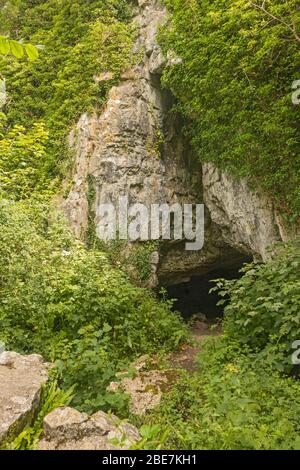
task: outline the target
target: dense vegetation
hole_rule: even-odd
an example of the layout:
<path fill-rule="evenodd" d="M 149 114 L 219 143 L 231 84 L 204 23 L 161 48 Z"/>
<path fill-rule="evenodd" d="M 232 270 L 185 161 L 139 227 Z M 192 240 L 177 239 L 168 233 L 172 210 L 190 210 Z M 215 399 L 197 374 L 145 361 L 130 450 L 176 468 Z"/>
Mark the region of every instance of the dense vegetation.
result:
<path fill-rule="evenodd" d="M 258 352 L 264 351 L 267 360 L 272 363 L 274 367 L 280 371 L 291 372 L 292 366 L 291 354 L 294 342 L 300 339 L 300 241 L 296 240 L 293 244 L 284 247 L 279 245 L 276 255 L 267 264 L 250 264 L 243 269 L 244 276 L 240 280 L 234 281 L 222 281 L 216 284 L 221 296 L 229 296 L 230 302 L 225 309 L 224 333 L 230 342 L 236 342 L 242 350 L 245 347 Z"/>
<path fill-rule="evenodd" d="M 300 337 L 299 307 L 300 283 L 300 244 L 292 246 L 281 247 L 279 252 L 268 264 L 252 264 L 244 267 L 245 275 L 237 281 L 216 281 L 221 297 L 229 296 L 225 310 L 224 333 L 222 338 L 210 340 L 204 353 L 200 354 L 198 370 L 193 374 L 184 374 L 182 378 L 165 398 L 160 408 L 147 418 L 150 437 L 145 443 L 150 447 L 160 445 L 170 448 L 193 449 L 299 449 L 300 409 L 300 381 L 295 379 L 299 373 L 299 365 L 292 365 L 292 355 L 295 351 L 293 342 Z M 299 342 L 296 356 L 299 360 Z"/>
<path fill-rule="evenodd" d="M 23 126 L 18 124 L 11 127 L 7 127 L 7 116 L 0 112 L 0 196 L 18 199 L 23 199 L 29 197 L 32 193 L 40 187 L 40 169 L 47 158 L 46 145 L 48 141 L 48 134 L 43 123 L 35 123 L 29 131 Z"/>
<path fill-rule="evenodd" d="M 67 229 L 61 215 L 52 211 L 50 199 L 66 169 L 72 160 L 67 144 L 67 135 L 82 113 L 101 109 L 111 86 L 117 82 L 121 71 L 129 63 L 134 30 L 129 23 L 131 16 L 130 2 L 123 0 L 68 0 L 22 1 L 0 1 L 1 10 L 0 14 L 1 34 L 9 34 L 9 45 L 24 40 L 26 44 L 43 45 L 37 57 L 29 57 L 30 45 L 21 53 L 0 49 L 1 54 L 11 52 L 0 59 L 1 77 L 6 79 L 7 99 L 0 117 L 0 257 L 0 313 L 1 339 L 7 347 L 24 353 L 37 352 L 49 360 L 56 361 L 59 385 L 66 389 L 76 386 L 72 405 L 90 412 L 99 409 L 111 409 L 123 414 L 127 399 L 125 395 L 106 393 L 106 387 L 117 371 L 128 365 L 133 358 L 144 352 L 163 352 L 175 346 L 186 335 L 185 328 L 177 315 L 172 313 L 170 303 L 157 301 L 152 293 L 133 286 L 122 269 L 113 268 L 105 254 L 77 243 Z M 102 82 L 96 78 L 108 68 L 114 74 L 111 80 Z"/>
<path fill-rule="evenodd" d="M 76 383 L 76 391 L 73 403 L 81 409 L 92 411 L 99 409 L 113 409 L 121 411 L 125 401 L 123 396 L 107 393 L 106 388 L 116 373 L 140 354 L 166 351 L 175 347 L 185 335 L 185 330 L 178 316 L 172 313 L 169 302 L 158 302 L 151 292 L 133 286 L 122 271 L 111 267 L 104 253 L 86 249 L 72 237 L 60 216 L 40 203 L 12 203 L 3 200 L 0 205 L 0 338 L 8 348 L 27 353 L 41 353 L 47 360 L 57 361 L 61 384 L 67 389 Z"/>
<path fill-rule="evenodd" d="M 129 4 L 124 0 L 63 0 L 23 1 L 13 0 L 9 2 L 0 0 L 0 22 L 2 33 L 8 33 L 12 39 L 29 41 L 33 44 L 44 46 L 35 62 L 13 59 L 10 55 L 1 59 L 0 66 L 1 75 L 6 79 L 8 99 L 4 111 L 7 117 L 7 127 L 23 125 L 29 132 L 33 132 L 34 126 L 42 124 L 49 137 L 46 143 L 46 155 L 36 163 L 38 178 L 37 191 L 57 188 L 57 184 L 62 175 L 66 176 L 66 170 L 72 161 L 66 138 L 71 127 L 83 112 L 101 109 L 105 101 L 107 92 L 112 85 L 117 82 L 122 69 L 130 59 L 129 54 L 134 33 L 128 22 L 131 16 Z M 109 82 L 97 81 L 97 76 L 108 69 L 115 75 Z"/>
<path fill-rule="evenodd" d="M 162 405 L 146 419 L 150 437 L 145 444 L 147 448 L 156 448 L 162 444 L 162 448 L 179 449 L 233 450 L 240 449 L 244 450 L 299 449 L 300 399 L 300 383 L 290 378 L 282 377 L 257 355 L 237 348 L 232 353 L 228 345 L 218 343 L 207 346 L 207 352 L 199 357 L 199 371 L 192 374 L 185 373 L 169 394 L 165 396 Z"/>
<path fill-rule="evenodd" d="M 213 161 L 220 167 L 236 175 L 249 177 L 255 187 L 268 192 L 277 205 L 294 221 L 300 214 L 300 126 L 300 107 L 292 104 L 292 83 L 299 79 L 300 41 L 300 13 L 298 0 L 270 0 L 253 2 L 249 0 L 215 0 L 164 0 L 172 15 L 169 29 L 165 29 L 162 35 L 162 43 L 165 51 L 171 50 L 183 60 L 180 64 L 167 68 L 164 74 L 164 82 L 178 98 L 178 109 L 192 121 L 187 130 L 201 160 Z M 265 12 L 254 6 L 264 4 Z"/>

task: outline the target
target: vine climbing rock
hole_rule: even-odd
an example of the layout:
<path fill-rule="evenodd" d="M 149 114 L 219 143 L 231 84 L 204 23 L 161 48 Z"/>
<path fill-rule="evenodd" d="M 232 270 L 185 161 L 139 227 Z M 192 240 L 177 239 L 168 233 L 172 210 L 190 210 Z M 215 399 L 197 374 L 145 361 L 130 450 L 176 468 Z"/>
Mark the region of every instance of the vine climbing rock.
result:
<path fill-rule="evenodd" d="M 101 411 L 89 416 L 74 409 L 69 407 L 59 407 L 45 417 L 43 425 L 43 435 L 38 447 L 39 450 L 102 450 L 127 449 L 140 440 L 140 436 L 137 428 L 126 422 L 119 420 L 115 415 L 109 415 Z"/>
<path fill-rule="evenodd" d="M 3 352 L 0 356 L 0 382 L 1 386 L 0 401 L 0 446 L 20 433 L 26 425 L 31 425 L 35 417 L 40 405 L 42 387 L 47 381 L 50 364 L 44 362 L 42 357 L 37 355 L 23 356 L 14 352 Z"/>

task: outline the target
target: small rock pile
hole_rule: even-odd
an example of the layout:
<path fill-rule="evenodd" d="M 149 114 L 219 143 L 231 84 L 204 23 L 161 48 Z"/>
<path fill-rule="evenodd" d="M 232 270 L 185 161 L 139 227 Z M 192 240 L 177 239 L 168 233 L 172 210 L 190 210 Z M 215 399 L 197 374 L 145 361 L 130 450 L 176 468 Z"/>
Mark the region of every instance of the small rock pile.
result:
<path fill-rule="evenodd" d="M 41 406 L 41 389 L 48 379 L 48 374 L 51 364 L 45 363 L 42 357 L 37 355 L 23 356 L 14 352 L 3 352 L 0 356 L 0 447 L 3 448 L 28 426 L 32 426 Z M 109 415 L 100 411 L 91 416 L 69 407 L 60 407 L 53 411 L 44 418 L 42 436 L 37 448 L 41 450 L 102 450 L 127 449 L 140 440 L 138 429 L 127 422 L 123 422 L 113 415 Z"/>
<path fill-rule="evenodd" d="M 111 382 L 108 388 L 109 391 L 116 392 L 122 390 L 128 394 L 130 398 L 130 410 L 132 414 L 142 416 L 160 404 L 164 392 L 171 388 L 178 378 L 178 373 L 173 369 L 161 370 L 157 369 L 157 364 L 155 364 L 155 360 L 146 355 L 141 357 L 131 365 L 131 369 L 135 371 L 133 375 L 129 374 L 127 370 L 117 374 L 120 381 L 118 382 Z"/>
<path fill-rule="evenodd" d="M 116 416 L 107 414 L 100 411 L 91 416 L 68 407 L 58 408 L 45 417 L 44 422 L 44 430 L 42 439 L 39 443 L 38 450 L 103 450 L 128 449 L 141 438 L 137 429 L 129 423 L 120 421 Z"/>

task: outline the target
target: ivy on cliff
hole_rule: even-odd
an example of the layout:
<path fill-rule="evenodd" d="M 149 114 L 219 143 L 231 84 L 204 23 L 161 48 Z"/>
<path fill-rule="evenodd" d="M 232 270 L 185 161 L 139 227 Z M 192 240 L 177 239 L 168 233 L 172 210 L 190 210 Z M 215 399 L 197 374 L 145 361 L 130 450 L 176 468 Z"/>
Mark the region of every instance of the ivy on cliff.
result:
<path fill-rule="evenodd" d="M 131 12 L 129 4 L 124 0 L 53 0 L 35 1 L 25 0 L 21 2 L 10 2 L 0 1 L 1 11 L 0 20 L 4 17 L 3 24 L 12 39 L 28 41 L 33 44 L 43 44 L 43 49 L 35 62 L 15 60 L 10 57 L 0 59 L 0 74 L 5 79 L 8 97 L 4 111 L 7 116 L 7 126 L 21 125 L 28 129 L 37 123 L 44 122 L 44 127 L 49 136 L 46 146 L 46 156 L 40 163 L 40 174 L 46 188 L 50 180 L 62 176 L 71 161 L 67 144 L 67 135 L 82 113 L 101 109 L 105 102 L 108 90 L 118 81 L 122 70 L 130 60 L 130 53 L 134 32 L 129 23 Z M 99 80 L 99 75 L 106 71 L 111 72 L 111 79 L 106 81 Z"/>
<path fill-rule="evenodd" d="M 300 107 L 292 104 L 292 83 L 300 78 L 299 64 L 300 58 L 300 13 L 298 0 L 270 0 L 253 2 L 248 0 L 217 0 L 213 2 L 206 0 L 164 0 L 171 14 L 170 25 L 160 36 L 165 53 L 170 50 L 183 60 L 165 70 L 163 81 L 178 99 L 178 110 L 192 120 L 188 130 L 200 159 L 214 162 L 220 167 L 240 177 L 247 177 L 255 187 L 267 192 L 280 208 L 294 221 L 300 214 Z"/>

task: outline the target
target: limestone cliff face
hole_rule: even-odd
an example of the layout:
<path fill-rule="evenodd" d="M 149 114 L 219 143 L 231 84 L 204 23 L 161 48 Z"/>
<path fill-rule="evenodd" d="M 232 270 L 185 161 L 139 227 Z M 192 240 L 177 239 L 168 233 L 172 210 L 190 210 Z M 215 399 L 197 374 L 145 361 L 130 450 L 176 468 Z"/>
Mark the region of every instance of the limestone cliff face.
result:
<path fill-rule="evenodd" d="M 267 259 L 269 254 L 268 247 L 280 240 L 284 241 L 288 241 L 290 235 L 283 223 L 272 202 L 262 194 L 251 190 L 246 180 L 238 180 L 226 173 L 221 171 L 211 163 L 205 163 L 202 165 L 203 173 L 203 187 L 204 201 L 214 222 L 221 230 L 222 237 L 227 244 L 234 247 L 238 250 L 249 254 L 257 258 Z"/>
<path fill-rule="evenodd" d="M 71 144 L 76 150 L 77 155 L 74 179 L 75 184 L 71 192 L 66 205 L 71 222 L 78 236 L 86 231 L 88 221 L 87 212 L 87 175 L 94 176 L 96 195 L 96 227 L 98 222 L 97 207 L 102 203 L 116 202 L 121 195 L 129 195 L 130 203 L 138 202 L 145 203 L 168 202 L 184 199 L 196 198 L 201 189 L 201 174 L 188 172 L 190 155 L 189 151 L 177 134 L 176 124 L 172 117 L 166 122 L 167 114 L 171 103 L 168 94 L 162 91 L 159 85 L 159 75 L 163 62 L 160 52 L 155 42 L 155 35 L 158 26 L 163 20 L 165 11 L 154 2 L 140 1 L 140 9 L 134 21 L 140 26 L 140 34 L 136 43 L 134 52 L 143 53 L 143 58 L 139 64 L 123 73 L 120 85 L 111 89 L 106 106 L 101 115 L 83 115 L 71 137 Z"/>
<path fill-rule="evenodd" d="M 93 211 L 96 229 L 101 220 L 98 209 L 100 204 L 118 201 L 119 196 L 128 195 L 130 203 L 138 202 L 149 206 L 154 203 L 205 203 L 207 208 L 206 219 L 206 238 L 204 249 L 198 252 L 185 252 L 183 243 L 166 243 L 159 256 L 155 256 L 152 285 L 158 282 L 169 284 L 180 282 L 193 275 L 208 271 L 219 265 L 226 265 L 243 254 L 265 257 L 266 247 L 275 241 L 283 238 L 282 231 L 267 200 L 252 193 L 245 182 L 237 182 L 208 164 L 195 163 L 190 146 L 182 134 L 182 124 L 179 118 L 170 112 L 172 97 L 160 85 L 160 76 L 164 66 L 175 66 L 176 59 L 164 60 L 156 40 L 157 27 L 165 21 L 166 12 L 157 0 L 138 0 L 136 19 L 140 32 L 133 51 L 141 57 L 140 62 L 122 74 L 120 85 L 111 88 L 103 114 L 83 115 L 69 138 L 76 155 L 72 189 L 64 205 L 64 209 L 77 236 L 82 237 L 87 231 L 89 220 L 88 190 L 92 180 L 95 194 Z M 108 70 L 101 79 L 105 80 L 110 75 Z"/>

